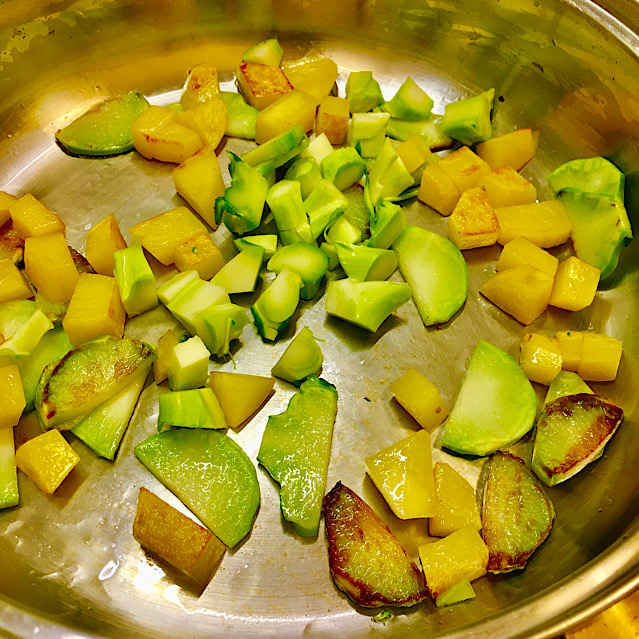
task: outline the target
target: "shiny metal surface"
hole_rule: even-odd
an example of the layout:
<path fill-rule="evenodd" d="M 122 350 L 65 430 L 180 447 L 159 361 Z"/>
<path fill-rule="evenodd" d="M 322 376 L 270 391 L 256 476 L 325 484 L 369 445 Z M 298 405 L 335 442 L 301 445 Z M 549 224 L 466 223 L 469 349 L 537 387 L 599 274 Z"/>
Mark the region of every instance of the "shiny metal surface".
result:
<path fill-rule="evenodd" d="M 496 133 L 531 125 L 541 130 L 539 153 L 524 173 L 534 181 L 542 198 L 549 196 L 543 177 L 564 159 L 601 153 L 616 161 L 628 176 L 627 200 L 634 226 L 638 230 L 639 41 L 632 31 L 639 23 L 639 7 L 633 2 L 606 2 L 606 11 L 587 1 L 477 0 L 465 4 L 448 0 L 279 0 L 147 0 L 6 0 L 0 4 L 0 189 L 19 194 L 30 191 L 66 220 L 70 244 L 82 251 L 88 227 L 113 212 L 122 227 L 181 204 L 170 177 L 172 166 L 148 162 L 135 154 L 100 161 L 67 157 L 53 144 L 53 131 L 105 97 L 137 88 L 163 105 L 177 98 L 189 64 L 214 60 L 227 83 L 244 48 L 268 35 L 277 34 L 291 59 L 312 46 L 333 58 L 340 65 L 340 89 L 351 69 L 373 69 L 388 98 L 409 74 L 436 100 L 436 112 L 449 100 L 495 86 L 498 98 L 495 114 Z M 443 610 L 428 601 L 378 624 L 370 612 L 357 609 L 332 585 L 322 528 L 318 539 L 302 540 L 280 519 L 278 488 L 259 467 L 262 503 L 251 537 L 225 557 L 216 575 L 201 596 L 146 557 L 130 534 L 138 488 L 143 484 L 177 506 L 178 502 L 134 459 L 132 448 L 155 430 L 157 388 L 147 387 L 114 464 L 96 457 L 78 439 L 71 442 L 83 461 L 53 497 L 44 496 L 21 474 L 21 506 L 0 513 L 0 635 L 27 637 L 367 637 L 552 637 L 614 602 L 639 584 L 639 478 L 635 461 L 639 453 L 637 393 L 639 344 L 637 299 L 639 242 L 635 241 L 623 254 L 618 273 L 589 308 L 574 315 L 551 308 L 529 330 L 552 332 L 560 328 L 593 329 L 624 340 L 624 353 L 617 381 L 593 386 L 625 409 L 626 419 L 601 459 L 568 482 L 548 491 L 558 513 L 552 533 L 521 573 L 479 579 L 476 600 Z M 470 280 L 469 298 L 461 314 L 439 330 L 424 329 L 412 304 L 404 305 L 374 336 L 325 315 L 322 301 L 302 304 L 293 326 L 308 325 L 323 342 L 324 376 L 338 387 L 340 400 L 327 486 L 340 480 L 363 496 L 385 520 L 414 557 L 427 534 L 424 522 L 396 520 L 365 474 L 364 458 L 418 428 L 392 399 L 388 385 L 408 367 L 416 367 L 435 382 L 450 406 L 458 390 L 466 360 L 478 339 L 485 338 L 515 355 L 525 329 L 478 295 L 478 286 L 493 272 L 498 248 L 467 251 Z M 263 345 L 249 325 L 234 358 L 237 372 L 267 374 L 294 334 L 293 327 L 276 346 Z M 267 416 L 284 410 L 293 389 L 278 381 L 276 394 L 253 420 L 233 436 L 255 460 Z M 170 317 L 158 311 L 130 323 L 127 333 L 153 341 L 170 325 Z M 407 210 L 409 220 L 445 234 L 445 220 L 415 202 Z M 481 463 L 436 453 L 476 481 Z M 223 228 L 213 236 L 229 255 L 234 249 Z M 17 430 L 18 440 L 36 426 L 27 418 Z M 211 369 L 234 370 L 234 362 L 212 363 Z M 248 148 L 230 140 L 226 148 Z"/>

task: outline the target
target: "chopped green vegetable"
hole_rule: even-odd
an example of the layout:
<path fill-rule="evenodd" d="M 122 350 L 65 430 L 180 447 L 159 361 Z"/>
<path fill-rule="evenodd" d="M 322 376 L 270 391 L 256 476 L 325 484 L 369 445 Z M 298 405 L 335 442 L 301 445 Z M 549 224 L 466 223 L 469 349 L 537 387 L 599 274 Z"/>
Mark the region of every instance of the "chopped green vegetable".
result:
<path fill-rule="evenodd" d="M 317 239 L 324 231 L 344 210 L 349 202 L 339 189 L 329 180 L 321 179 L 317 185 L 305 201 L 304 205 L 309 221 L 312 237 Z"/>
<path fill-rule="evenodd" d="M 350 109 L 352 113 L 363 112 L 367 112 L 382 103 L 384 99 L 379 83 L 373 77 L 372 72 L 368 71 L 354 71 L 349 74 L 345 88 L 345 93 L 350 105 Z"/>
<path fill-rule="evenodd" d="M 158 399 L 159 405 L 159 410 L 157 426 L 159 432 L 170 426 L 178 427 L 219 429 L 227 428 L 224 414 L 215 395 L 210 387 L 170 392 L 160 394 Z"/>
<path fill-rule="evenodd" d="M 292 244 L 301 241 L 315 245 L 301 195 L 300 183 L 296 181 L 281 180 L 270 188 L 266 200 L 272 213 L 279 232 L 280 238 L 284 245 Z"/>
<path fill-rule="evenodd" d="M 145 256 L 141 246 L 135 244 L 123 249 L 113 252 L 114 266 L 114 276 L 118 285 L 121 299 L 128 316 L 131 317 L 147 311 L 158 305 L 158 299 L 154 275 Z"/>
<path fill-rule="evenodd" d="M 318 375 L 323 362 L 323 355 L 311 330 L 305 326 L 293 339 L 272 369 L 272 375 L 293 383 L 298 383 L 312 375 Z"/>
<path fill-rule="evenodd" d="M 227 125 L 225 135 L 233 137 L 254 140 L 256 127 L 257 117 L 259 110 L 248 104 L 240 93 L 222 91 L 220 95 L 226 106 L 227 110 Z"/>
<path fill-rule="evenodd" d="M 224 288 L 228 294 L 245 293 L 254 291 L 264 258 L 264 248 L 255 244 L 247 244 L 242 251 L 235 256 L 220 269 L 213 277 L 210 282 Z"/>
<path fill-rule="evenodd" d="M 276 38 L 272 38 L 259 43 L 248 49 L 242 54 L 242 62 L 250 62 L 262 64 L 270 66 L 278 67 L 282 59 L 283 51 L 281 46 Z"/>
<path fill-rule="evenodd" d="M 300 294 L 301 299 L 310 300 L 315 297 L 328 268 L 329 259 L 325 252 L 316 246 L 302 241 L 280 248 L 270 260 L 267 265 L 268 269 L 278 273 L 286 269 L 300 276 L 303 285 Z"/>
<path fill-rule="evenodd" d="M 256 328 L 263 339 L 270 341 L 276 340 L 282 330 L 286 327 L 297 307 L 300 297 L 300 290 L 303 284 L 299 274 L 286 270 L 281 271 L 269 286 L 260 296 L 251 308 Z"/>
<path fill-rule="evenodd" d="M 433 101 L 409 76 L 400 87 L 393 98 L 389 102 L 385 102 L 381 107 L 395 118 L 412 121 L 418 121 L 428 118 L 434 105 Z"/>
<path fill-rule="evenodd" d="M 444 133 L 457 140 L 468 145 L 487 140 L 492 137 L 491 113 L 494 96 L 494 89 L 490 89 L 482 94 L 466 99 L 447 104 L 441 125 Z"/>
<path fill-rule="evenodd" d="M 341 191 L 343 191 L 359 181 L 364 176 L 366 169 L 366 164 L 357 151 L 351 147 L 344 147 L 335 150 L 327 156 L 321 162 L 321 168 L 322 176 L 331 182 Z"/>

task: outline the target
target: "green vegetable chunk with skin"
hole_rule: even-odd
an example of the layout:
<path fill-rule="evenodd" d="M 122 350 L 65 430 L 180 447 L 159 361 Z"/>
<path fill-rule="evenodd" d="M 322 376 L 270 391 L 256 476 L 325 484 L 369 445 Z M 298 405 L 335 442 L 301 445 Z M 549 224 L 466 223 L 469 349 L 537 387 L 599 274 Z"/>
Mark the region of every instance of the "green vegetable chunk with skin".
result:
<path fill-rule="evenodd" d="M 152 436 L 136 446 L 134 450 L 136 457 L 170 490 L 228 547 L 234 547 L 250 532 L 260 504 L 260 491 L 255 466 L 236 442 L 219 431 L 202 429 L 177 429 L 168 430 Z"/>
<path fill-rule="evenodd" d="M 322 280 L 328 269 L 329 259 L 325 252 L 316 246 L 303 242 L 297 242 L 279 249 L 267 264 L 267 269 L 278 273 L 286 269 L 297 274 L 301 278 L 303 286 L 300 292 L 300 298 L 304 300 L 312 300 L 317 294 Z"/>
<path fill-rule="evenodd" d="M 312 375 L 318 375 L 323 363 L 323 355 L 311 330 L 305 326 L 293 339 L 272 369 L 271 374 L 275 376 L 295 384 Z"/>
<path fill-rule="evenodd" d="M 287 326 L 299 303 L 301 289 L 303 284 L 299 275 L 287 269 L 283 269 L 260 296 L 251 308 L 255 325 L 259 333 L 264 340 L 275 341 L 283 329 Z"/>
<path fill-rule="evenodd" d="M 373 77 L 371 71 L 354 71 L 350 73 L 345 86 L 345 95 L 349 102 L 351 113 L 367 112 L 381 104 L 384 99 L 379 83 Z"/>
<path fill-rule="evenodd" d="M 428 118 L 434 105 L 433 101 L 409 76 L 400 87 L 395 95 L 390 101 L 383 104 L 382 108 L 394 117 L 400 119 L 412 121 Z"/>
<path fill-rule="evenodd" d="M 158 425 L 158 431 L 162 431 L 164 427 L 169 426 L 193 428 L 203 428 L 218 429 L 227 428 L 226 421 L 218 400 L 210 387 L 196 389 L 170 392 L 160 394 L 158 400 L 159 404 Z"/>
<path fill-rule="evenodd" d="M 371 216 L 370 229 L 371 237 L 366 241 L 366 245 L 370 247 L 384 249 L 389 249 L 400 236 L 406 227 L 406 221 L 405 214 L 402 208 L 398 205 L 380 198 L 374 208 L 373 215 Z"/>
<path fill-rule="evenodd" d="M 396 271 L 398 264 L 397 258 L 393 250 L 374 248 L 360 245 L 337 243 L 335 247 L 339 261 L 347 277 L 360 281 L 385 281 Z"/>
<path fill-rule="evenodd" d="M 483 494 L 482 518 L 483 526 L 483 538 L 489 549 L 488 572 L 501 573 L 523 568 L 530 556 L 549 534 L 554 517 L 554 509 L 540 482 L 522 460 L 508 453 L 498 451 L 492 457 L 486 467 L 486 477 Z"/>
<path fill-rule="evenodd" d="M 452 605 L 475 597 L 476 595 L 471 583 L 468 579 L 464 579 L 459 582 L 442 593 L 436 598 L 436 607 L 442 607 Z"/>
<path fill-rule="evenodd" d="M 134 149 L 131 124 L 150 106 L 145 97 L 137 91 L 133 91 L 123 96 L 103 103 L 96 106 L 64 128 L 57 131 L 55 136 L 57 142 L 63 150 L 72 155 L 94 157 L 101 157 L 122 154 Z"/>
<path fill-rule="evenodd" d="M 281 46 L 276 38 L 271 38 L 249 48 L 242 54 L 242 62 L 252 62 L 276 67 L 279 66 L 282 59 L 283 51 Z"/>
<path fill-rule="evenodd" d="M 244 307 L 234 304 L 222 304 L 203 310 L 198 316 L 196 322 L 196 332 L 212 355 L 220 359 L 230 354 L 230 343 L 234 340 L 240 338 L 244 328 L 250 321 L 247 311 Z"/>
<path fill-rule="evenodd" d="M 491 113 L 495 90 L 491 89 L 479 95 L 447 104 L 441 126 L 444 133 L 464 144 L 468 145 L 487 140 L 492 137 Z"/>
<path fill-rule="evenodd" d="M 301 195 L 300 183 L 296 181 L 282 180 L 272 186 L 268 191 L 266 199 L 274 218 L 281 240 L 284 245 L 292 244 L 300 241 L 315 245 L 315 240 L 312 235 L 309 222 Z"/>
<path fill-rule="evenodd" d="M 129 317 L 143 313 L 157 306 L 158 300 L 156 289 L 155 277 L 140 245 L 132 245 L 124 249 L 118 250 L 113 252 L 114 266 L 114 276 L 117 283 L 123 305 Z"/>
<path fill-rule="evenodd" d="M 333 385 L 312 375 L 300 386 L 300 391 L 292 397 L 285 412 L 268 418 L 257 459 L 280 485 L 280 503 L 283 516 L 301 536 L 310 537 L 317 535 L 326 483 L 333 430 L 337 409 L 337 391 Z"/>
<path fill-rule="evenodd" d="M 221 91 L 220 95 L 226 106 L 227 110 L 227 125 L 225 135 L 233 137 L 254 140 L 255 134 L 258 111 L 259 110 L 246 103 L 242 95 L 234 92 L 229 92 Z"/>
<path fill-rule="evenodd" d="M 246 293 L 254 291 L 264 258 L 265 251 L 263 247 L 252 244 L 246 244 L 243 250 L 226 263 L 213 277 L 210 281 L 215 284 L 225 289 L 228 294 Z"/>
<path fill-rule="evenodd" d="M 575 395 L 581 393 L 594 394 L 590 388 L 581 378 L 576 372 L 568 371 L 560 371 L 549 386 L 544 400 L 544 404 L 543 408 L 545 409 L 547 405 L 559 398 L 569 395 Z"/>

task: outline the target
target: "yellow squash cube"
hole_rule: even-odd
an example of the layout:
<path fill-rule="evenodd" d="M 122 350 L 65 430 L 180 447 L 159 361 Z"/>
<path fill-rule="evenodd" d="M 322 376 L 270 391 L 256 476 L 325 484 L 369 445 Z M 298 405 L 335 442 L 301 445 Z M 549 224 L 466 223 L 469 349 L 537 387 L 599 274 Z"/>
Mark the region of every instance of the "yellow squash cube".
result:
<path fill-rule="evenodd" d="M 199 586 L 204 586 L 220 563 L 226 551 L 224 544 L 203 527 L 181 512 L 171 506 L 146 488 L 142 487 L 139 492 L 136 515 L 133 525 L 133 536 L 142 547 L 185 574 Z"/>
<path fill-rule="evenodd" d="M 78 280 L 79 275 L 64 235 L 58 233 L 46 236 L 29 237 L 25 241 L 24 258 L 25 272 L 39 293 L 48 301 L 54 303 L 66 303 L 70 300 Z"/>
<path fill-rule="evenodd" d="M 168 378 L 168 374 L 171 355 L 175 346 L 179 343 L 174 331 L 170 330 L 159 338 L 157 346 L 157 358 L 153 363 L 153 371 L 155 384 L 159 384 Z"/>
<path fill-rule="evenodd" d="M 185 84 L 183 92 L 180 99 L 180 103 L 185 110 L 191 109 L 199 104 L 218 98 L 220 94 L 219 80 L 216 65 L 209 63 L 202 63 L 194 66 L 189 72 Z"/>
<path fill-rule="evenodd" d="M 559 343 L 555 338 L 533 333 L 526 333 L 522 339 L 520 346 L 520 365 L 524 373 L 529 380 L 548 386 L 562 369 L 562 352 Z"/>
<path fill-rule="evenodd" d="M 544 312 L 548 305 L 552 289 L 553 279 L 544 273 L 529 265 L 523 265 L 499 272 L 481 285 L 479 291 L 493 303 L 521 323 L 527 325 L 531 323 Z"/>
<path fill-rule="evenodd" d="M 279 135 L 298 125 L 302 125 L 307 132 L 312 130 L 315 122 L 316 106 L 311 98 L 305 94 L 298 91 L 288 93 L 259 112 L 256 121 L 256 132 L 255 141 L 261 145 L 270 139 Z"/>
<path fill-rule="evenodd" d="M 177 193 L 188 202 L 188 204 L 214 229 L 218 228 L 215 219 L 215 200 L 225 194 L 225 186 L 219 162 L 215 149 L 209 146 L 205 146 L 174 169 L 172 175 Z"/>
<path fill-rule="evenodd" d="M 10 259 L 0 259 L 0 303 L 21 299 L 27 299 L 33 296 L 33 292 L 21 272 Z"/>
<path fill-rule="evenodd" d="M 177 113 L 177 122 L 182 125 L 196 132 L 201 140 L 207 145 L 214 149 L 218 146 L 224 135 L 227 127 L 227 110 L 226 105 L 220 97 L 200 104 L 181 113 Z"/>
<path fill-rule="evenodd" d="M 587 381 L 613 381 L 616 377 L 622 353 L 622 342 L 611 337 L 587 331 L 583 333 L 582 356 L 577 372 L 581 378 Z"/>
<path fill-rule="evenodd" d="M 69 304 L 67 312 L 63 320 L 63 327 L 74 346 L 103 335 L 109 335 L 118 339 L 123 336 L 126 314 L 115 278 L 98 274 L 91 274 L 85 273 L 80 276 Z"/>
<path fill-rule="evenodd" d="M 0 429 L 11 428 L 17 425 L 26 405 L 26 402 L 19 370 L 17 366 L 12 364 L 7 366 L 0 367 L 0 405 L 2 409 L 0 412 Z"/>
<path fill-rule="evenodd" d="M 113 277 L 114 260 L 113 255 L 114 251 L 128 248 L 114 215 L 110 214 L 89 230 L 87 234 L 86 241 L 85 256 L 97 274 Z"/>
<path fill-rule="evenodd" d="M 263 109 L 294 89 L 281 68 L 252 62 L 245 62 L 238 67 L 236 78 L 239 92 L 243 95 L 247 103 L 259 110 Z"/>
<path fill-rule="evenodd" d="M 160 262 L 166 266 L 175 263 L 175 248 L 199 233 L 206 233 L 206 227 L 185 207 L 177 207 L 139 223 L 128 229 L 131 235 L 138 238 L 142 246 Z"/>
<path fill-rule="evenodd" d="M 436 503 L 436 513 L 429 521 L 429 533 L 433 536 L 444 537 L 456 531 L 466 527 L 470 527 L 476 530 L 481 530 L 482 523 L 474 487 L 462 476 L 447 463 L 437 462 L 434 467 Z"/>
<path fill-rule="evenodd" d="M 420 430 L 374 455 L 366 458 L 367 472 L 395 515 L 401 519 L 407 519 L 431 517 L 436 513 L 431 443 L 428 431 Z"/>
<path fill-rule="evenodd" d="M 415 369 L 408 369 L 401 377 L 391 384 L 390 389 L 394 397 L 415 420 L 425 429 L 430 431 L 439 426 L 448 415 L 448 409 L 439 392 L 435 386 Z"/>
<path fill-rule="evenodd" d="M 58 429 L 53 429 L 31 439 L 18 448 L 16 452 L 16 464 L 42 491 L 48 494 L 53 494 L 63 481 L 78 463 L 80 459 Z"/>
<path fill-rule="evenodd" d="M 517 171 L 521 170 L 533 157 L 537 149 L 539 133 L 528 128 L 524 128 L 499 136 L 490 139 L 477 145 L 476 150 L 478 155 L 490 165 L 493 170 L 507 164 Z"/>
<path fill-rule="evenodd" d="M 496 216 L 485 189 L 478 187 L 472 187 L 462 193 L 458 202 L 448 220 L 448 231 L 449 239 L 461 250 L 490 246 L 496 243 L 499 232 L 499 227 Z"/>
<path fill-rule="evenodd" d="M 438 164 L 449 176 L 457 188 L 460 193 L 475 186 L 482 176 L 489 174 L 491 170 L 490 166 L 473 152 L 469 147 L 463 146 L 442 159 Z"/>
<path fill-rule="evenodd" d="M 556 307 L 571 311 L 579 311 L 593 303 L 600 277 L 600 269 L 590 265 L 573 255 L 559 264 L 555 278 L 549 304 Z"/>
<path fill-rule="evenodd" d="M 331 59 L 313 51 L 300 59 L 283 63 L 283 71 L 288 80 L 295 90 L 300 91 L 312 97 L 316 105 L 333 90 L 339 71 L 337 64 Z"/>
<path fill-rule="evenodd" d="M 18 198 L 11 194 L 7 193 L 3 191 L 0 191 L 0 226 L 4 225 L 8 221 L 10 217 L 10 212 L 9 208 Z"/>
<path fill-rule="evenodd" d="M 500 230 L 498 242 L 503 245 L 518 237 L 525 237 L 540 248 L 547 248 L 563 244 L 570 236 L 572 228 L 562 203 L 556 199 L 529 204 L 495 208 L 495 212 L 499 222 Z"/>
<path fill-rule="evenodd" d="M 273 391 L 275 381 L 274 377 L 267 377 L 219 371 L 210 372 L 209 385 L 217 398 L 224 414 L 228 425 L 232 428 L 239 426 L 249 418 L 263 404 Z"/>
<path fill-rule="evenodd" d="M 463 579 L 471 581 L 480 577 L 486 573 L 489 555 L 488 548 L 478 532 L 474 527 L 468 526 L 454 532 L 441 540 L 419 546 L 419 554 L 426 583 L 432 597 L 435 598 Z"/>
<path fill-rule="evenodd" d="M 417 196 L 419 200 L 439 213 L 443 216 L 447 216 L 451 214 L 460 197 L 460 193 L 453 181 L 440 165 L 440 162 L 434 162 L 426 166 L 422 174 L 420 186 Z"/>
<path fill-rule="evenodd" d="M 583 342 L 583 333 L 579 331 L 572 331 L 560 331 L 556 332 L 555 337 L 557 339 L 562 355 L 562 369 L 575 372 L 577 371 L 582 360 Z"/>
<path fill-rule="evenodd" d="M 481 186 L 487 190 L 491 204 L 495 207 L 501 207 L 532 203 L 536 201 L 537 197 L 537 193 L 533 184 L 524 178 L 510 166 L 504 165 L 494 170 L 480 179 L 476 186 Z"/>
<path fill-rule="evenodd" d="M 65 225 L 61 219 L 31 194 L 26 194 L 9 205 L 9 210 L 14 226 L 19 235 L 24 239 L 31 237 L 50 235 L 56 233 L 60 233 L 64 235 L 66 231 Z"/>
<path fill-rule="evenodd" d="M 340 145 L 344 143 L 346 137 L 350 114 L 348 99 L 331 96 L 325 96 L 321 100 L 317 114 L 315 126 L 315 133 L 318 136 L 324 133 L 332 145 Z"/>
<path fill-rule="evenodd" d="M 221 269 L 224 264 L 224 259 L 222 253 L 212 240 L 208 233 L 201 233 L 181 244 L 175 250 L 175 266 L 179 271 L 196 270 L 201 279 L 210 279 Z"/>
<path fill-rule="evenodd" d="M 517 237 L 504 245 L 496 266 L 496 271 L 501 271 L 518 266 L 528 264 L 547 274 L 550 277 L 554 278 L 559 263 L 556 257 L 534 244 L 524 237 Z"/>
<path fill-rule="evenodd" d="M 421 166 L 431 157 L 432 153 L 430 148 L 421 134 L 415 133 L 397 146 L 396 151 L 397 155 L 401 159 L 409 173 L 411 173 Z"/>

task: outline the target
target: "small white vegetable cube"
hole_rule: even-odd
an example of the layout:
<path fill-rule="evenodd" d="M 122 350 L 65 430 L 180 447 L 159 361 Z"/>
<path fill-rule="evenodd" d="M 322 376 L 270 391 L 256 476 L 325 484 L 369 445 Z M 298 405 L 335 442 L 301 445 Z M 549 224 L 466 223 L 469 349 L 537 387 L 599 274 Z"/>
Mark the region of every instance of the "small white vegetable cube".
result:
<path fill-rule="evenodd" d="M 196 336 L 174 346 L 170 359 L 168 376 L 170 389 L 174 391 L 201 388 L 205 386 L 208 376 L 208 366 L 210 353 L 200 338 Z"/>

